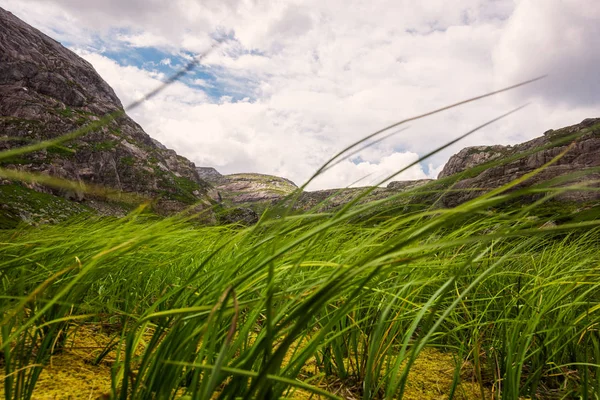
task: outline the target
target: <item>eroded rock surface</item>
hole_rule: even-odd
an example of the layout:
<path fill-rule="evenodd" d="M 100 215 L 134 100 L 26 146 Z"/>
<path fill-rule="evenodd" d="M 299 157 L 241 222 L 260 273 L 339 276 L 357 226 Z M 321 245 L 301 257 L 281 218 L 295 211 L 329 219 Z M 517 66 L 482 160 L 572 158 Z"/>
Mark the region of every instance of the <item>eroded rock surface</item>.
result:
<path fill-rule="evenodd" d="M 94 122 L 104 115 L 124 108 L 114 92 L 90 64 L 54 40 L 0 8 L 0 139 L 0 151 L 58 137 Z M 195 203 L 208 204 L 206 195 L 209 185 L 199 177 L 194 164 L 148 136 L 141 127 L 125 115 L 102 127 L 61 145 L 1 161 L 0 167 L 40 173 L 137 194 L 149 199 L 156 199 L 155 208 L 158 212 L 170 213 L 179 211 Z M 37 185 L 30 185 L 33 189 L 83 202 L 89 201 L 89 205 L 102 200 L 85 194 Z"/>
<path fill-rule="evenodd" d="M 544 135 L 524 143 L 513 146 L 489 146 L 469 147 L 452 156 L 438 177 L 443 178 L 464 172 L 465 177 L 461 177 L 452 188 L 460 191 L 443 195 L 442 201 L 445 206 L 451 207 L 473 198 L 483 193 L 511 182 L 543 166 L 564 151 L 564 156 L 541 172 L 521 184 L 517 188 L 535 185 L 558 177 L 576 173 L 582 175 L 569 179 L 568 184 L 590 182 L 600 179 L 600 174 L 593 169 L 600 167 L 600 118 L 589 118 L 578 124 L 560 129 L 547 131 Z M 600 192 L 580 190 L 562 193 L 557 200 L 581 202 L 600 200 Z M 481 167 L 487 163 L 504 158 L 517 158 L 510 162 L 493 165 L 473 173 L 472 168 Z M 581 136 L 568 141 L 564 139 L 581 132 Z"/>
<path fill-rule="evenodd" d="M 283 198 L 299 188 L 291 181 L 285 178 L 269 175 L 253 173 L 245 173 L 226 175 L 221 175 L 213 168 L 203 168 L 200 172 L 205 179 L 212 183 L 218 192 L 219 200 L 225 204 L 230 205 L 237 205 L 251 203 L 269 203 Z"/>

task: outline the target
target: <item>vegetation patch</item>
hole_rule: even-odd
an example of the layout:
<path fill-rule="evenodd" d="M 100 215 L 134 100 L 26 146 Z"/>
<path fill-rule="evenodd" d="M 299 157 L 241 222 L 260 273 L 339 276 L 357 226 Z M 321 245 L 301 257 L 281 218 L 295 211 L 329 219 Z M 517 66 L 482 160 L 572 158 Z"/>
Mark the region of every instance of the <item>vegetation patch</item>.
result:
<path fill-rule="evenodd" d="M 113 398 L 235 397 L 258 398 L 464 398 L 555 398 L 592 397 L 598 390 L 600 348 L 595 328 L 600 322 L 600 285 L 597 278 L 600 261 L 600 221 L 589 216 L 573 224 L 546 225 L 548 213 L 533 214 L 534 207 L 501 207 L 503 198 L 470 202 L 451 210 L 429 210 L 390 215 L 373 225 L 349 223 L 357 216 L 381 205 L 368 203 L 333 213 L 266 216 L 254 227 L 200 227 L 180 218 L 155 218 L 138 211 L 121 220 L 90 218 L 65 224 L 0 231 L 0 255 L 5 295 L 2 307 L 5 382 L 13 397 L 26 398 L 68 375 L 58 372 L 63 367 L 90 394 L 108 390 Z M 89 334 L 96 344 L 86 346 L 70 344 Z M 76 350 L 85 352 L 78 362 L 71 358 Z M 87 377 L 98 376 L 91 389 Z"/>
<path fill-rule="evenodd" d="M 60 158 L 71 158 L 75 155 L 76 151 L 70 148 L 64 146 L 56 145 L 55 146 L 51 146 L 46 149 L 47 153 L 47 154 L 56 156 Z"/>
<path fill-rule="evenodd" d="M 64 221 L 77 215 L 84 215 L 90 213 L 90 209 L 77 203 L 72 202 L 59 197 L 29 189 L 18 184 L 9 184 L 5 185 L 0 185 L 0 199 L 2 199 L 2 203 L 0 207 L 0 229 L 8 229 L 13 228 L 23 221 L 27 224 L 54 223 Z"/>
<path fill-rule="evenodd" d="M 131 156 L 126 156 L 121 158 L 120 157 L 120 162 L 125 165 L 129 166 L 133 166 L 135 163 L 135 158 Z"/>
<path fill-rule="evenodd" d="M 68 106 L 66 106 L 63 108 L 61 107 L 57 108 L 57 113 L 62 116 L 66 118 L 70 118 L 73 117 L 74 114 L 73 109 Z"/>
<path fill-rule="evenodd" d="M 113 149 L 117 146 L 119 142 L 115 140 L 106 140 L 108 141 L 94 142 L 90 145 L 93 151 L 109 151 Z"/>

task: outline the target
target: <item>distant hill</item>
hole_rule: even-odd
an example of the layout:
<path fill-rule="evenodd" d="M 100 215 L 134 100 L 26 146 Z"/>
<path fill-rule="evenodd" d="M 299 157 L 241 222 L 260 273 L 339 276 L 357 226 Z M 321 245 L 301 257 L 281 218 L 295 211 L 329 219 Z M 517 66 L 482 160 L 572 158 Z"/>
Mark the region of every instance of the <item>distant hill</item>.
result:
<path fill-rule="evenodd" d="M 557 196 L 554 200 L 575 203 L 588 203 L 600 200 L 600 123 L 600 118 L 590 118 L 572 126 L 546 132 L 543 136 L 514 146 L 481 146 L 467 147 L 450 158 L 437 180 L 430 179 L 391 182 L 385 187 L 372 187 L 344 188 L 302 192 L 289 203 L 298 212 L 309 211 L 325 212 L 335 210 L 354 200 L 361 204 L 396 196 L 391 206 L 399 210 L 408 210 L 425 207 L 452 207 L 513 181 L 541 167 L 571 146 L 563 157 L 540 173 L 518 185 L 515 189 L 534 185 L 571 174 L 579 174 L 561 184 L 591 182 L 589 186 L 598 190 L 572 190 Z M 212 167 L 197 168 L 201 176 L 215 187 L 221 204 L 227 207 L 247 207 L 259 212 L 278 203 L 298 188 L 286 179 L 268 175 L 248 174 L 222 175 Z M 530 196 L 523 201 L 530 201 L 534 199 Z M 571 136 L 581 133 L 576 139 Z"/>
<path fill-rule="evenodd" d="M 199 167 L 197 170 L 202 178 L 211 183 L 218 192 L 219 200 L 225 204 L 230 205 L 242 205 L 250 203 L 265 202 L 271 202 L 282 198 L 299 189 L 293 182 L 285 178 L 269 175 L 254 173 L 242 173 L 226 175 L 222 175 L 213 168 Z"/>

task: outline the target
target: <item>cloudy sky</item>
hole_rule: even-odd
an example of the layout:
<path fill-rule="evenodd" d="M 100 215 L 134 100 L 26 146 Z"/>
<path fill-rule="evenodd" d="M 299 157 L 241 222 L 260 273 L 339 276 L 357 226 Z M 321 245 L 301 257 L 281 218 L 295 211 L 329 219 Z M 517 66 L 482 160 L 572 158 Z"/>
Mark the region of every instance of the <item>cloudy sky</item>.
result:
<path fill-rule="evenodd" d="M 413 123 L 406 129 L 342 161 L 311 184 L 312 189 L 372 184 L 395 172 L 436 147 L 517 106 L 530 102 L 527 108 L 488 127 L 399 175 L 396 179 L 417 179 L 436 176 L 451 154 L 468 145 L 519 143 L 540 135 L 546 130 L 576 123 L 587 117 L 600 117 L 600 1 L 592 0 L 237 0 L 0 0 L 0 5 L 86 58 L 115 90 L 125 105 L 140 97 L 220 39 L 221 46 L 204 59 L 201 66 L 162 94 L 129 113 L 148 134 L 195 162 L 197 166 L 213 166 L 223 173 L 256 172 L 284 176 L 301 185 L 315 170 L 345 146 L 393 122 L 547 73 L 545 80 Z"/>

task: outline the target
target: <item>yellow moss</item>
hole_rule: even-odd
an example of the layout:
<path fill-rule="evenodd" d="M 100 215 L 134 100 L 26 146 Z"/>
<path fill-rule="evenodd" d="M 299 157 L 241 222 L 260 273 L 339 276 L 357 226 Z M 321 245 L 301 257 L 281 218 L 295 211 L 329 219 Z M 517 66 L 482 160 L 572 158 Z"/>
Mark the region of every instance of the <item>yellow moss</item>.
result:
<path fill-rule="evenodd" d="M 103 344 L 108 343 L 108 338 L 100 333 L 93 332 L 86 328 L 77 334 L 70 337 L 63 351 L 51 357 L 49 362 L 40 375 L 32 398 L 41 400 L 52 399 L 96 399 L 105 394 L 110 394 L 111 382 L 110 366 L 105 363 L 94 365 L 92 363 L 103 348 Z M 4 397 L 4 376 L 0 376 L 0 397 Z"/>
<path fill-rule="evenodd" d="M 99 326 L 92 325 L 88 326 L 70 326 L 64 349 L 52 356 L 40 375 L 32 399 L 96 399 L 105 395 L 110 395 L 111 389 L 111 366 L 116 360 L 116 349 L 111 350 L 97 366 L 93 364 L 111 341 L 111 338 Z M 4 375 L 0 375 L 0 398 L 4 397 Z"/>
<path fill-rule="evenodd" d="M 410 371 L 405 392 L 404 399 L 408 400 L 429 399 L 447 399 L 452 384 L 455 367 L 455 363 L 452 354 L 439 351 L 435 349 L 425 349 L 419 355 Z M 463 400 L 480 399 L 481 397 L 479 384 L 462 381 L 456 389 L 454 399 Z M 491 398 L 491 392 L 485 388 L 486 398 Z"/>
<path fill-rule="evenodd" d="M 406 385 L 403 400 L 428 400 L 447 399 L 452 385 L 455 371 L 455 361 L 453 355 L 434 348 L 426 348 L 420 353 L 412 367 Z M 299 378 L 305 381 L 312 379 L 311 385 L 327 390 L 345 399 L 358 399 L 363 398 L 359 392 L 360 384 L 355 383 L 352 385 L 335 378 L 319 376 L 315 358 L 311 357 L 301 370 Z M 479 383 L 469 382 L 468 376 L 472 375 L 468 370 L 470 365 L 466 364 L 461 366 L 462 378 L 454 393 L 454 400 L 472 400 L 481 399 L 481 389 Z M 300 389 L 292 390 L 287 398 L 300 400 L 309 399 L 321 399 L 322 397 Z M 293 351 L 296 347 L 297 341 L 284 358 L 283 366 L 290 362 Z M 489 388 L 484 387 L 485 398 L 492 398 Z M 350 370 L 350 362 L 345 362 L 346 370 Z M 308 340 L 304 339 L 301 345 Z"/>
<path fill-rule="evenodd" d="M 44 369 L 37 383 L 33 399 L 95 399 L 110 394 L 111 380 L 110 367 L 116 358 L 116 353 L 113 349 L 98 366 L 92 364 L 112 339 L 100 329 L 92 325 L 70 329 L 65 349 L 51 358 L 50 363 Z M 447 399 L 454 375 L 455 366 L 452 354 L 429 348 L 422 351 L 411 369 L 403 399 L 412 400 L 428 400 Z M 312 385 L 329 391 L 346 399 L 357 399 L 361 397 L 358 390 L 360 384 L 351 385 L 338 379 L 323 376 L 319 373 L 314 357 L 310 357 L 298 378 Z M 455 399 L 468 400 L 481 398 L 480 385 L 470 382 L 461 382 L 455 392 Z M 323 398 L 306 391 L 297 389 L 291 390 L 287 398 L 301 400 Z M 284 359 L 284 364 L 289 363 L 293 354 L 291 349 Z M 491 398 L 491 392 L 486 387 L 485 392 L 486 398 Z M 0 386 L 0 398 L 4 395 L 3 386 Z M 5 378 L 0 375 L 0 383 Z"/>
<path fill-rule="evenodd" d="M 111 384 L 110 367 L 103 365 L 93 366 L 84 358 L 78 355 L 66 353 L 53 357 L 50 365 L 43 370 L 37 383 L 33 398 L 42 400 L 51 399 L 96 399 L 101 396 L 110 394 Z"/>

